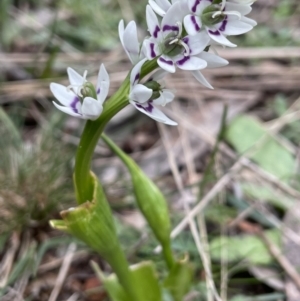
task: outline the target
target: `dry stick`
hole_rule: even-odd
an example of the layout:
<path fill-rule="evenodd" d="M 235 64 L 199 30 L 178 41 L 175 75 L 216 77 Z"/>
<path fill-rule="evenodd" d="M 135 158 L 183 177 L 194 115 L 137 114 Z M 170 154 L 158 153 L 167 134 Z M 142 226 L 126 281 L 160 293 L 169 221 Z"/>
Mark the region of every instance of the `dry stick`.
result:
<path fill-rule="evenodd" d="M 63 283 L 65 279 L 71 263 L 76 249 L 76 245 L 75 243 L 71 243 L 68 248 L 64 258 L 64 260 L 61 267 L 57 278 L 55 284 L 48 301 L 56 301 L 62 287 Z"/>
<path fill-rule="evenodd" d="M 257 174 L 258 174 L 266 181 L 276 185 L 279 188 L 292 196 L 296 198 L 300 198 L 300 193 L 296 190 L 289 186 L 283 183 L 275 176 L 265 171 L 256 165 L 251 162 L 248 158 L 244 157 L 240 157 L 240 159 L 231 167 L 230 171 L 221 178 L 214 186 L 202 199 L 188 214 L 173 230 L 171 234 L 172 238 L 176 237 L 186 226 L 188 223 L 190 218 L 194 218 L 200 211 L 204 209 L 215 196 L 218 193 L 231 181 L 232 176 L 244 166 L 250 169 Z M 181 124 L 192 131 L 193 133 L 198 135 L 208 143 L 211 145 L 215 145 L 215 138 L 200 127 L 196 127 L 190 122 L 186 119 L 168 110 L 169 114 L 175 116 L 175 118 L 180 119 Z M 225 144 L 220 144 L 220 150 L 227 154 L 230 158 L 236 159 L 235 153 L 228 148 Z M 154 250 L 157 252 L 161 251 L 161 248 L 159 246 Z M 257 142 L 261 143 L 261 139 Z M 250 149 L 253 151 L 253 148 Z M 265 136 L 261 137 L 264 138 Z"/>
<path fill-rule="evenodd" d="M 20 234 L 16 231 L 12 233 L 10 240 L 10 245 L 7 251 L 3 257 L 3 259 L 0 265 L 0 276 L 1 274 L 0 283 L 0 289 L 5 287 L 7 283 L 10 274 L 14 261 L 15 256 L 20 244 Z"/>
<path fill-rule="evenodd" d="M 77 301 L 80 296 L 80 294 L 78 293 L 74 293 L 66 300 L 69 301 Z"/>
<path fill-rule="evenodd" d="M 232 166 L 227 174 L 226 174 L 220 179 L 217 182 L 213 187 L 201 200 L 181 221 L 173 230 L 170 237 L 174 238 L 179 234 L 182 232 L 189 222 L 189 220 L 193 218 L 207 206 L 210 202 L 226 185 L 230 182 L 232 178 L 242 167 L 241 159 L 240 159 Z M 159 246 L 155 248 L 155 252 L 159 252 L 161 251 L 161 247 Z"/>
<path fill-rule="evenodd" d="M 186 164 L 189 180 L 190 183 L 193 183 L 196 178 L 196 171 L 193 157 L 189 138 L 187 134 L 187 131 L 181 127 L 178 128 L 179 131 L 180 137 Z M 204 216 L 200 213 L 197 217 L 198 225 L 200 233 L 200 241 L 202 242 L 203 246 L 203 251 L 204 251 L 208 261 L 209 267 L 210 272 L 211 270 L 211 261 L 209 251 L 209 247 L 207 239 L 207 233 L 206 226 L 204 218 Z M 207 301 L 213 301 L 213 294 L 210 288 L 210 283 L 209 283 L 206 278 L 207 296 Z M 176 106 L 176 109 L 179 110 L 179 106 Z"/>
<path fill-rule="evenodd" d="M 159 123 L 158 127 L 161 134 L 163 143 L 166 149 L 170 166 L 178 189 L 184 201 L 183 203 L 185 211 L 187 212 L 187 216 L 189 216 L 189 209 L 188 205 L 185 200 L 186 198 L 186 194 L 184 190 L 183 184 L 179 173 L 173 153 L 171 150 L 171 146 L 168 140 L 166 130 L 164 125 Z M 208 260 L 203 249 L 203 247 L 199 239 L 199 237 L 195 222 L 192 218 L 188 218 L 188 222 L 199 253 L 201 257 L 206 275 L 211 289 L 214 296 L 218 301 L 222 301 L 216 289 L 212 276 L 211 269 L 210 271 Z"/>
<path fill-rule="evenodd" d="M 300 198 L 300 192 L 294 189 L 288 185 L 282 182 L 275 176 L 265 171 L 255 164 L 251 162 L 250 158 L 245 157 L 246 153 L 245 152 L 243 157 L 242 155 L 239 160 L 242 165 L 253 171 L 266 181 L 275 185 L 283 191 L 296 198 Z M 167 111 L 171 116 L 180 121 L 181 125 L 192 131 L 193 134 L 197 135 L 207 143 L 212 146 L 214 145 L 216 140 L 213 135 L 209 133 L 201 127 L 197 127 L 191 122 L 181 116 L 175 114 L 169 110 Z M 229 157 L 236 160 L 237 156 L 232 150 L 223 143 L 220 143 L 220 150 L 224 153 Z M 265 137 L 264 135 L 261 139 Z"/>
<path fill-rule="evenodd" d="M 300 58 L 300 47 L 287 47 L 265 48 L 250 47 L 242 48 L 243 47 L 236 49 L 219 49 L 218 51 L 219 55 L 228 60 L 233 61 L 239 60 L 264 59 L 270 60 L 276 58 L 283 59 Z M 104 54 L 99 52 L 89 53 L 89 56 L 87 58 L 85 53 L 80 53 L 78 49 L 74 49 L 74 52 L 68 52 L 68 54 L 60 53 L 57 55 L 57 59 L 61 61 L 66 61 L 70 62 L 70 55 L 73 57 L 72 62 L 81 62 L 102 61 L 109 56 L 109 59 L 116 61 L 116 58 L 106 53 Z M 20 53 L 7 53 L 7 60 L 12 61 L 15 63 L 21 63 L 32 62 L 32 54 Z M 41 53 L 39 57 L 44 62 L 48 61 L 49 55 L 45 53 Z M 259 67 L 260 72 L 257 72 L 260 74 L 265 71 Z M 252 67 L 247 66 L 247 70 L 251 70 Z M 227 70 L 231 68 L 231 66 L 226 68 Z M 73 47 L 71 44 L 67 46 Z M 285 68 L 280 67 L 281 70 Z M 226 72 L 221 70 L 220 72 Z M 62 42 L 66 42 L 62 40 Z M 242 72 L 238 73 L 241 74 Z"/>
<path fill-rule="evenodd" d="M 297 271 L 294 267 L 285 256 L 282 255 L 280 250 L 260 229 L 257 234 L 262 240 L 267 248 L 269 252 L 277 261 L 294 282 L 300 290 L 300 276 Z"/>
<path fill-rule="evenodd" d="M 39 266 L 37 272 L 39 275 L 49 271 L 57 268 L 63 264 L 64 258 L 56 258 L 51 261 L 46 263 Z M 74 253 L 72 261 L 78 260 L 88 256 L 90 254 L 86 251 L 82 250 Z"/>

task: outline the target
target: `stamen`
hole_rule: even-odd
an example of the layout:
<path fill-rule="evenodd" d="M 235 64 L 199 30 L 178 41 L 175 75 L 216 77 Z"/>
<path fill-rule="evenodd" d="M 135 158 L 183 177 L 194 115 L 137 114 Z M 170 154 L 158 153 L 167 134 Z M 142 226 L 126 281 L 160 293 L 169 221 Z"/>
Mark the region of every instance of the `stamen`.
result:
<path fill-rule="evenodd" d="M 88 71 L 86 70 L 85 70 L 83 75 L 84 83 L 87 81 L 86 79 Z"/>
<path fill-rule="evenodd" d="M 180 39 L 179 44 L 185 48 L 184 56 L 189 56 L 190 54 L 190 49 L 188 45 L 184 42 L 181 40 Z"/>
<path fill-rule="evenodd" d="M 213 19 L 219 15 L 222 15 L 224 13 L 222 11 L 219 11 L 215 12 L 212 16 Z"/>
<path fill-rule="evenodd" d="M 170 42 L 169 41 L 169 45 L 171 45 L 180 41 L 178 40 L 180 39 L 176 38 Z"/>
<path fill-rule="evenodd" d="M 222 13 L 225 15 L 232 15 L 237 16 L 239 20 L 243 17 L 242 16 L 240 12 L 236 11 L 226 11 Z"/>
<path fill-rule="evenodd" d="M 72 85 L 72 84 L 68 86 L 67 87 L 67 91 L 70 92 L 71 90 L 77 95 L 81 97 L 83 97 L 82 93 L 81 92 L 82 88 L 84 88 L 84 84 L 88 81 L 86 79 L 88 71 L 86 70 L 85 69 L 83 76 L 83 82 L 80 84 L 76 85 Z M 75 89 L 76 88 L 78 89 Z"/>
<path fill-rule="evenodd" d="M 183 27 L 181 22 L 176 22 L 176 23 L 178 26 L 179 30 L 177 36 L 177 38 L 180 38 L 182 34 Z"/>
<path fill-rule="evenodd" d="M 237 16 L 239 20 L 240 20 L 242 16 L 241 13 L 240 13 L 236 11 L 219 11 L 215 12 L 212 16 L 212 18 L 214 18 L 220 15 L 232 15 Z"/>
<path fill-rule="evenodd" d="M 222 0 L 221 11 L 223 11 L 226 5 L 226 0 Z"/>

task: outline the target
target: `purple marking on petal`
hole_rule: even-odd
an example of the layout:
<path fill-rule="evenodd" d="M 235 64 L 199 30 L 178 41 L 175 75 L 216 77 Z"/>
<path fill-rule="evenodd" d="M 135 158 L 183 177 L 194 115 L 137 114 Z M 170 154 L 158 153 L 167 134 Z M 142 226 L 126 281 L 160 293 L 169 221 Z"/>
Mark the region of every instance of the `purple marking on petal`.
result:
<path fill-rule="evenodd" d="M 217 29 L 216 31 L 209 30 L 208 32 L 213 35 L 218 36 L 220 35 L 220 33 Z"/>
<path fill-rule="evenodd" d="M 154 58 L 156 57 L 156 52 L 155 54 L 154 48 L 155 44 L 154 43 L 150 43 L 151 57 Z"/>
<path fill-rule="evenodd" d="M 191 16 L 191 20 L 194 26 L 196 31 L 199 31 L 200 29 L 200 28 L 196 20 L 196 17 L 195 16 Z"/>
<path fill-rule="evenodd" d="M 133 85 L 134 84 L 138 81 L 140 77 L 140 73 L 137 73 L 134 79 Z"/>
<path fill-rule="evenodd" d="M 96 92 L 98 96 L 99 93 L 100 95 L 100 88 L 98 88 Z"/>
<path fill-rule="evenodd" d="M 189 40 L 190 39 L 186 36 L 187 37 L 182 38 L 182 41 L 187 44 L 188 44 Z"/>
<path fill-rule="evenodd" d="M 195 13 L 198 5 L 200 4 L 201 0 L 196 0 L 194 4 L 191 9 L 193 13 Z"/>
<path fill-rule="evenodd" d="M 158 59 L 162 62 L 172 66 L 173 65 L 173 61 L 171 60 L 167 60 L 161 57 Z"/>
<path fill-rule="evenodd" d="M 153 33 L 153 35 L 156 39 L 158 36 L 159 31 L 160 33 L 160 28 L 157 24 Z"/>
<path fill-rule="evenodd" d="M 170 31 L 168 30 L 175 31 L 179 31 L 179 27 L 175 25 L 171 26 L 173 25 L 164 25 L 163 30 L 164 31 Z"/>
<path fill-rule="evenodd" d="M 180 60 L 179 59 L 176 63 L 181 66 L 185 64 L 183 63 L 185 63 L 191 58 L 188 56 L 186 56 Z"/>
<path fill-rule="evenodd" d="M 227 18 L 223 20 L 221 25 L 219 29 L 221 31 L 225 31 L 227 23 L 228 23 Z"/>
<path fill-rule="evenodd" d="M 147 104 L 147 106 L 144 106 L 140 104 L 136 103 L 136 106 L 144 110 L 149 113 L 152 113 L 154 106 L 153 108 L 152 101 L 148 101 Z"/>
<path fill-rule="evenodd" d="M 80 101 L 78 97 L 77 96 L 75 97 L 74 98 L 71 104 L 70 105 L 71 109 L 76 113 L 78 113 L 78 111 L 76 107 L 79 101 Z"/>

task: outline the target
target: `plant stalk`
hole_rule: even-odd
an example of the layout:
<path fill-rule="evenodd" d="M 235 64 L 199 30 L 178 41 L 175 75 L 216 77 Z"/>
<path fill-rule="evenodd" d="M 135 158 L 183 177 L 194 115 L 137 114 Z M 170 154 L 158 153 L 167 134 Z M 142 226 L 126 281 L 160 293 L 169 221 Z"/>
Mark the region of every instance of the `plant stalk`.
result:
<path fill-rule="evenodd" d="M 98 119 L 94 121 L 88 120 L 83 131 L 79 145 L 77 149 L 74 173 L 74 182 L 76 193 L 76 198 L 78 203 L 81 204 L 87 201 L 91 201 L 93 196 L 92 195 L 93 191 L 92 182 L 89 171 L 94 150 L 103 131 L 108 121 L 118 113 L 122 109 L 129 104 L 128 98 L 130 87 L 129 76 L 130 78 L 130 72 L 119 89 L 117 91 L 111 98 L 104 103 L 104 108 L 102 113 Z M 142 68 L 141 77 L 142 78 L 157 68 L 157 60 L 147 61 Z"/>

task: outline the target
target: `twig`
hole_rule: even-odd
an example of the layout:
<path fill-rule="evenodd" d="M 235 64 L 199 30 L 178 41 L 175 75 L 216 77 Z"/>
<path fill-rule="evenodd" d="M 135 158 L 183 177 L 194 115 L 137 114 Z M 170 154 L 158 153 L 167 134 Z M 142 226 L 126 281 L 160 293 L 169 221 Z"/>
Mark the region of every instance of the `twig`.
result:
<path fill-rule="evenodd" d="M 226 185 L 228 185 L 232 178 L 242 167 L 241 160 L 239 160 L 232 166 L 228 173 L 223 176 L 213 187 L 201 200 L 182 220 L 173 230 L 170 237 L 174 238 L 179 234 L 180 234 L 185 227 L 186 227 L 189 222 L 189 220 L 193 218 L 207 206 L 219 192 L 223 190 Z M 160 252 L 161 250 L 160 246 L 158 246 L 155 250 L 156 252 Z"/>
<path fill-rule="evenodd" d="M 6 286 L 12 267 L 16 253 L 19 247 L 20 243 L 19 233 L 15 231 L 14 233 L 13 231 L 10 241 L 10 245 L 7 251 L 3 257 L 0 267 L 0 276 L 1 274 L 0 283 L 0 288 L 4 288 Z"/>
<path fill-rule="evenodd" d="M 166 134 L 165 126 L 159 123 L 158 125 L 162 138 L 163 143 L 166 149 L 169 161 L 170 167 L 172 171 L 175 181 L 177 187 L 183 199 L 184 208 L 187 214 L 187 222 L 189 225 L 197 248 L 201 258 L 209 285 L 212 292 L 217 301 L 222 301 L 216 289 L 213 279 L 211 271 L 209 267 L 209 262 L 199 238 L 199 235 L 196 226 L 195 222 L 192 217 L 190 217 L 189 207 L 186 201 L 186 195 L 180 175 L 176 164 L 174 156 L 171 150 L 171 146 L 168 141 Z"/>
<path fill-rule="evenodd" d="M 189 179 L 189 183 L 193 183 L 197 176 L 194 163 L 193 161 L 193 157 L 189 138 L 185 129 L 181 127 L 178 128 L 180 134 L 180 138 L 183 150 L 183 152 L 187 169 Z M 207 232 L 204 217 L 201 213 L 197 215 L 197 219 L 200 235 L 200 240 L 203 246 L 203 250 L 207 259 L 208 263 L 208 267 L 211 272 L 211 261 L 209 251 L 209 247 L 207 239 Z M 212 290 L 210 288 L 210 283 L 206 277 L 207 297 L 207 301 L 214 301 Z M 196 186 L 194 190 L 198 190 L 197 189 Z M 187 212 L 191 209 L 188 208 Z M 178 111 L 179 109 L 178 105 L 177 107 Z"/>
<path fill-rule="evenodd" d="M 300 276 L 296 269 L 294 267 L 284 255 L 283 255 L 278 247 L 277 247 L 261 230 L 257 232 L 257 234 L 262 240 L 267 248 L 269 252 L 277 261 L 285 271 L 295 283 L 300 290 Z"/>
<path fill-rule="evenodd" d="M 71 243 L 68 248 L 61 267 L 57 278 L 55 284 L 48 301 L 56 301 L 62 287 L 63 283 L 65 279 L 71 263 L 76 249 L 76 245 L 75 243 Z"/>
<path fill-rule="evenodd" d="M 57 268 L 63 264 L 64 258 L 56 258 L 49 262 L 40 265 L 37 271 L 38 274 L 42 274 L 49 271 Z M 75 261 L 84 257 L 86 257 L 90 254 L 86 251 L 82 250 L 74 253 L 72 261 L 74 262 Z"/>

